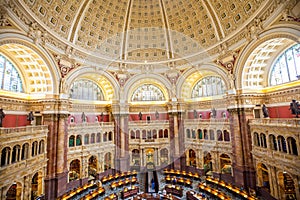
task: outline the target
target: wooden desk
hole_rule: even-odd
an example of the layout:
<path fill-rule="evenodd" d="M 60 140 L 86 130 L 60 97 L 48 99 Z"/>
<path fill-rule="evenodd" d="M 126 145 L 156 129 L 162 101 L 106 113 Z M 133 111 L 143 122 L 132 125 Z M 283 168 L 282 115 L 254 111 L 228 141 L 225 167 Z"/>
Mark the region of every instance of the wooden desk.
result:
<path fill-rule="evenodd" d="M 118 197 L 114 192 L 113 194 L 109 194 L 111 195 L 105 197 L 104 200 L 117 200 L 118 198 Z"/>
<path fill-rule="evenodd" d="M 203 198 L 201 194 L 190 191 L 188 191 L 187 190 L 186 195 L 187 200 L 203 200 L 206 198 Z"/>
<path fill-rule="evenodd" d="M 180 186 L 170 185 L 166 185 L 165 188 L 166 192 L 169 193 L 170 193 L 177 196 L 182 197 L 183 195 L 183 190 Z"/>
<path fill-rule="evenodd" d="M 210 183 L 216 184 L 236 194 L 240 196 L 245 199 L 250 200 L 255 200 L 258 199 L 254 197 L 247 193 L 246 191 L 242 190 L 239 188 L 235 186 L 230 185 L 223 181 L 219 181 L 218 179 L 214 179 L 210 177 L 206 178 L 206 182 L 207 181 Z"/>
<path fill-rule="evenodd" d="M 211 194 L 219 198 L 219 199 L 226 200 L 230 200 L 231 198 L 223 193 L 223 192 L 220 191 L 209 187 L 202 183 L 198 183 L 200 184 L 198 186 L 200 190 Z"/>
<path fill-rule="evenodd" d="M 130 189 L 126 188 L 122 191 L 121 192 L 121 198 L 124 199 L 132 196 L 137 195 L 138 191 L 139 193 L 139 189 L 138 187 L 134 187 L 134 186 Z"/>
<path fill-rule="evenodd" d="M 97 189 L 91 193 L 86 195 L 87 196 L 82 197 L 81 200 L 91 200 L 100 196 L 104 194 L 105 193 L 105 189 L 102 187 L 101 187 Z"/>

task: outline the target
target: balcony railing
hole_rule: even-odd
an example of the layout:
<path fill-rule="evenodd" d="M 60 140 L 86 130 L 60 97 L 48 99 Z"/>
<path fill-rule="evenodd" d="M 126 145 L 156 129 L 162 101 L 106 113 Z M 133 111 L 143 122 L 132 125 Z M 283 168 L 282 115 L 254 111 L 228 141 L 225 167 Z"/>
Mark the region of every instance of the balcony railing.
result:
<path fill-rule="evenodd" d="M 281 118 L 272 118 L 268 119 L 262 118 L 264 119 L 251 119 L 250 121 L 250 125 L 258 125 L 275 126 L 279 126 L 296 127 L 300 127 L 300 118 L 289 119 Z"/>
<path fill-rule="evenodd" d="M 3 135 L 11 133 L 35 133 L 39 131 L 46 132 L 48 131 L 48 126 L 46 125 L 34 126 L 28 125 L 30 126 L 17 127 L 7 128 L 1 127 L 0 130 L 0 136 Z"/>

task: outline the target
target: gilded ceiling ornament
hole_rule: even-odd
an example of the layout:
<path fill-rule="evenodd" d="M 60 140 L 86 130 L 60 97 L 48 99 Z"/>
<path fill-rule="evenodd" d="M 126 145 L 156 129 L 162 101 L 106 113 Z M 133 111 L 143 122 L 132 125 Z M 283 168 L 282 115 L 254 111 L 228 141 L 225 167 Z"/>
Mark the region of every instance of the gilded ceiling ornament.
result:
<path fill-rule="evenodd" d="M 33 39 L 35 44 L 41 44 L 39 43 L 45 44 L 46 40 L 48 36 L 47 32 L 43 32 L 38 28 L 38 24 L 36 22 L 32 22 L 29 28 L 28 35 L 30 37 Z"/>
<path fill-rule="evenodd" d="M 217 64 L 221 66 L 226 68 L 230 75 L 231 73 L 232 75 L 233 71 L 234 65 L 236 61 L 237 57 L 239 53 L 239 50 L 234 51 L 228 52 L 226 54 L 219 56 L 219 58 L 214 62 Z"/>

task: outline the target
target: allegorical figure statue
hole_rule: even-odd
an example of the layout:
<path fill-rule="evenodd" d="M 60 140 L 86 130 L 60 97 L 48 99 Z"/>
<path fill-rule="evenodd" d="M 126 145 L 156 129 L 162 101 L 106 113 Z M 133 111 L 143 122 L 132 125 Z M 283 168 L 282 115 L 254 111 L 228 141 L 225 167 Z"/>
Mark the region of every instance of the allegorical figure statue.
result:
<path fill-rule="evenodd" d="M 32 111 L 30 111 L 27 117 L 27 121 L 31 121 L 30 122 L 34 120 L 34 116 Z"/>
<path fill-rule="evenodd" d="M 159 114 L 157 110 L 155 113 L 156 120 L 157 119 L 158 121 L 159 117 Z"/>
<path fill-rule="evenodd" d="M 296 115 L 296 118 L 298 118 L 298 116 L 300 113 L 300 107 L 299 102 L 295 101 L 297 100 L 292 100 L 292 103 L 291 101 L 290 106 L 291 114 Z"/>
<path fill-rule="evenodd" d="M 82 122 L 86 122 L 86 116 L 84 112 L 83 111 L 81 116 Z"/>
<path fill-rule="evenodd" d="M 143 113 L 139 112 L 139 120 L 142 120 L 142 114 Z"/>
<path fill-rule="evenodd" d="M 269 113 L 268 109 L 265 104 L 263 104 L 262 109 L 264 118 L 268 118 L 269 117 Z"/>
<path fill-rule="evenodd" d="M 0 110 L 0 127 L 2 127 L 2 123 L 4 118 L 5 118 L 5 112 L 4 114 L 2 107 Z"/>

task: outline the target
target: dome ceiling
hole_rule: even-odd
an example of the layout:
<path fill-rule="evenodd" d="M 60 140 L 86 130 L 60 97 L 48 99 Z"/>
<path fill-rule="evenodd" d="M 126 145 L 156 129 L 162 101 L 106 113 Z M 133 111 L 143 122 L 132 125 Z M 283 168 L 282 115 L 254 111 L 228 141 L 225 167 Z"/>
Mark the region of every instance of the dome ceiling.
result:
<path fill-rule="evenodd" d="M 33 15 L 37 22 L 46 27 L 48 31 L 70 44 L 73 48 L 89 52 L 93 56 L 104 58 L 112 62 L 133 63 L 160 63 L 172 60 L 184 60 L 188 63 L 190 58 L 200 52 L 204 52 L 214 47 L 238 31 L 257 15 L 258 11 L 264 7 L 265 0 L 226 0 L 222 1 L 212 0 L 19 0 L 22 5 Z"/>

